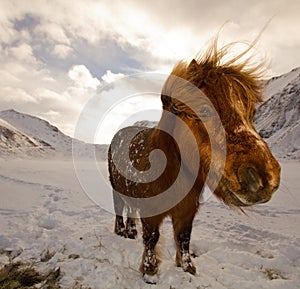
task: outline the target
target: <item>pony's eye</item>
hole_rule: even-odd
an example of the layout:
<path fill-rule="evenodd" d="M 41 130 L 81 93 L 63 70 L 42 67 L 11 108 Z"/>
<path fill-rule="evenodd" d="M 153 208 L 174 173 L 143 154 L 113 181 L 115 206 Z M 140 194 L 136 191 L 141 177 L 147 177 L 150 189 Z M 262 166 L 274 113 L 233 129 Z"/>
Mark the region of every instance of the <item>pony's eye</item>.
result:
<path fill-rule="evenodd" d="M 205 106 L 204 107 L 200 109 L 198 113 L 201 118 L 208 118 L 212 116 L 212 111 L 209 107 Z"/>

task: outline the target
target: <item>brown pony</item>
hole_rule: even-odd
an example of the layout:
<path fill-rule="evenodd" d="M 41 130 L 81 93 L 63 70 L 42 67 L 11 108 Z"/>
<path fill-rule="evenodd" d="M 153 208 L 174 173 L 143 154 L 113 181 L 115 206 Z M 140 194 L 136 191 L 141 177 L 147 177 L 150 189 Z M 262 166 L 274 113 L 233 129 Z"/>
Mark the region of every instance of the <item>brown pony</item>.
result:
<path fill-rule="evenodd" d="M 129 127 L 120 130 L 112 140 L 108 155 L 110 179 L 113 189 L 114 203 L 116 215 L 115 226 L 115 234 L 134 239 L 137 233 L 132 208 L 138 208 L 143 230 L 144 253 L 140 268 L 146 282 L 156 283 L 155 277 L 158 270 L 159 261 L 155 249 L 159 236 L 159 228 L 165 216 L 171 216 L 174 229 L 174 236 L 177 248 L 176 265 L 182 267 L 184 271 L 195 274 L 196 269 L 192 262 L 189 250 L 192 223 L 199 206 L 199 200 L 206 182 L 217 197 L 230 206 L 239 208 L 267 202 L 279 185 L 280 177 L 280 166 L 265 143 L 256 131 L 252 123 L 255 112 L 255 105 L 262 100 L 260 74 L 261 64 L 254 66 L 249 64 L 250 58 L 243 59 L 253 46 L 249 46 L 242 54 L 226 62 L 224 58 L 233 45 L 229 45 L 217 50 L 216 40 L 205 54 L 189 63 L 181 62 L 175 67 L 163 87 L 161 97 L 163 108 L 162 116 L 157 126 L 153 128 Z M 125 225 L 122 216 L 126 204 L 128 205 L 127 220 Z"/>

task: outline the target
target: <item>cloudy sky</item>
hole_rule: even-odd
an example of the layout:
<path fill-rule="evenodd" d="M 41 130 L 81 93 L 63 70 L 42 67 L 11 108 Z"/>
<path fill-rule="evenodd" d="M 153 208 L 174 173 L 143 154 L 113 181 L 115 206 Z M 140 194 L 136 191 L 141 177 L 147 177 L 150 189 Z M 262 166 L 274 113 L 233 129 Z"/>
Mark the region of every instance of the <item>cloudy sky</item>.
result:
<path fill-rule="evenodd" d="M 177 61 L 194 55 L 210 41 L 224 23 L 226 23 L 221 33 L 221 42 L 242 41 L 252 41 L 267 22 L 271 19 L 257 46 L 257 51 L 270 61 L 269 76 L 283 74 L 300 65 L 300 17 L 300 2 L 296 0 L 230 0 L 226 1 L 212 0 L 165 0 L 141 1 L 135 0 L 119 1 L 115 0 L 81 1 L 55 0 L 51 1 L 37 0 L 0 0 L 0 110 L 11 108 L 47 119 L 68 135 L 73 135 L 80 114 L 91 98 L 96 94 L 98 105 L 111 103 L 114 88 L 118 86 L 119 94 L 132 95 L 136 87 L 140 86 L 136 93 L 149 92 L 151 94 L 129 99 L 125 106 L 109 109 L 104 105 L 107 124 L 113 126 L 141 108 L 154 108 L 160 104 L 155 94 L 160 87 L 151 88 L 149 84 L 153 80 L 135 83 L 123 81 L 122 85 L 115 85 L 121 77 L 153 71 L 167 75 Z M 108 131 L 106 126 L 103 135 Z"/>

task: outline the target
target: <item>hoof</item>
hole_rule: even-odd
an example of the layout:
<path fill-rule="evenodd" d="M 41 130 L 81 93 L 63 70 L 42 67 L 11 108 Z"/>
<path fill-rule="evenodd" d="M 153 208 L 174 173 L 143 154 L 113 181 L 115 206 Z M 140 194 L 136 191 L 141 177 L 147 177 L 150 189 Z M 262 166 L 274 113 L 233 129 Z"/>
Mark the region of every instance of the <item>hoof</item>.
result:
<path fill-rule="evenodd" d="M 196 268 L 193 263 L 192 261 L 189 253 L 184 253 L 183 255 L 182 253 L 182 258 L 180 263 L 180 267 L 182 267 L 183 271 L 186 272 L 191 273 L 189 274 L 195 275 L 196 273 Z"/>
<path fill-rule="evenodd" d="M 127 237 L 130 239 L 136 239 L 137 235 L 137 230 L 135 229 L 130 229 L 132 230 L 127 230 Z"/>
<path fill-rule="evenodd" d="M 145 283 L 154 285 L 157 284 L 158 280 L 158 278 L 157 274 L 153 275 L 145 274 L 143 274 L 143 279 Z"/>
<path fill-rule="evenodd" d="M 123 221 L 123 217 L 119 216 L 116 216 L 114 230 L 115 234 L 120 235 L 118 236 L 126 237 L 126 229 Z"/>
<path fill-rule="evenodd" d="M 115 229 L 115 234 L 119 236 L 124 237 L 126 238 L 127 236 L 126 232 L 125 227 L 123 228 Z"/>
<path fill-rule="evenodd" d="M 185 269 L 184 267 L 184 272 L 187 272 L 193 275 L 196 275 L 196 267 L 194 265 L 191 265 L 187 266 Z"/>
<path fill-rule="evenodd" d="M 143 275 L 144 276 L 156 276 L 158 271 L 158 265 L 159 261 L 156 257 L 156 255 L 154 251 L 149 249 L 144 251 L 143 260 L 140 267 L 140 271 Z"/>
<path fill-rule="evenodd" d="M 117 234 L 119 236 L 126 238 L 132 239 L 136 239 L 137 235 L 137 230 L 126 230 L 125 227 L 123 228 L 115 229 L 115 234 Z"/>

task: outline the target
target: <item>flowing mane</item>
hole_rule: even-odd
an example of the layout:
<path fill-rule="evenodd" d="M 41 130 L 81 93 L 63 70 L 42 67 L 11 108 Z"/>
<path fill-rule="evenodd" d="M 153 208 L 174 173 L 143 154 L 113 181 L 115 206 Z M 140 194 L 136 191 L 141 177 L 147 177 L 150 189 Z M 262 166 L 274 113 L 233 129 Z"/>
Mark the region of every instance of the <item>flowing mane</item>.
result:
<path fill-rule="evenodd" d="M 218 38 L 215 38 L 211 45 L 204 53 L 200 54 L 190 63 L 180 61 L 173 69 L 171 74 L 186 80 L 200 89 L 204 89 L 217 97 L 217 94 L 222 94 L 222 98 L 226 98 L 225 102 L 229 102 L 234 105 L 241 103 L 245 106 L 248 118 L 251 119 L 254 113 L 253 109 L 253 105 L 262 101 L 261 91 L 264 87 L 263 83 L 261 79 L 265 72 L 265 61 L 253 62 L 253 55 L 250 53 L 254 48 L 255 43 L 249 44 L 245 50 L 235 57 L 226 60 L 235 46 L 240 43 L 234 42 L 222 47 L 218 50 Z M 165 85 L 172 85 L 167 81 Z"/>

